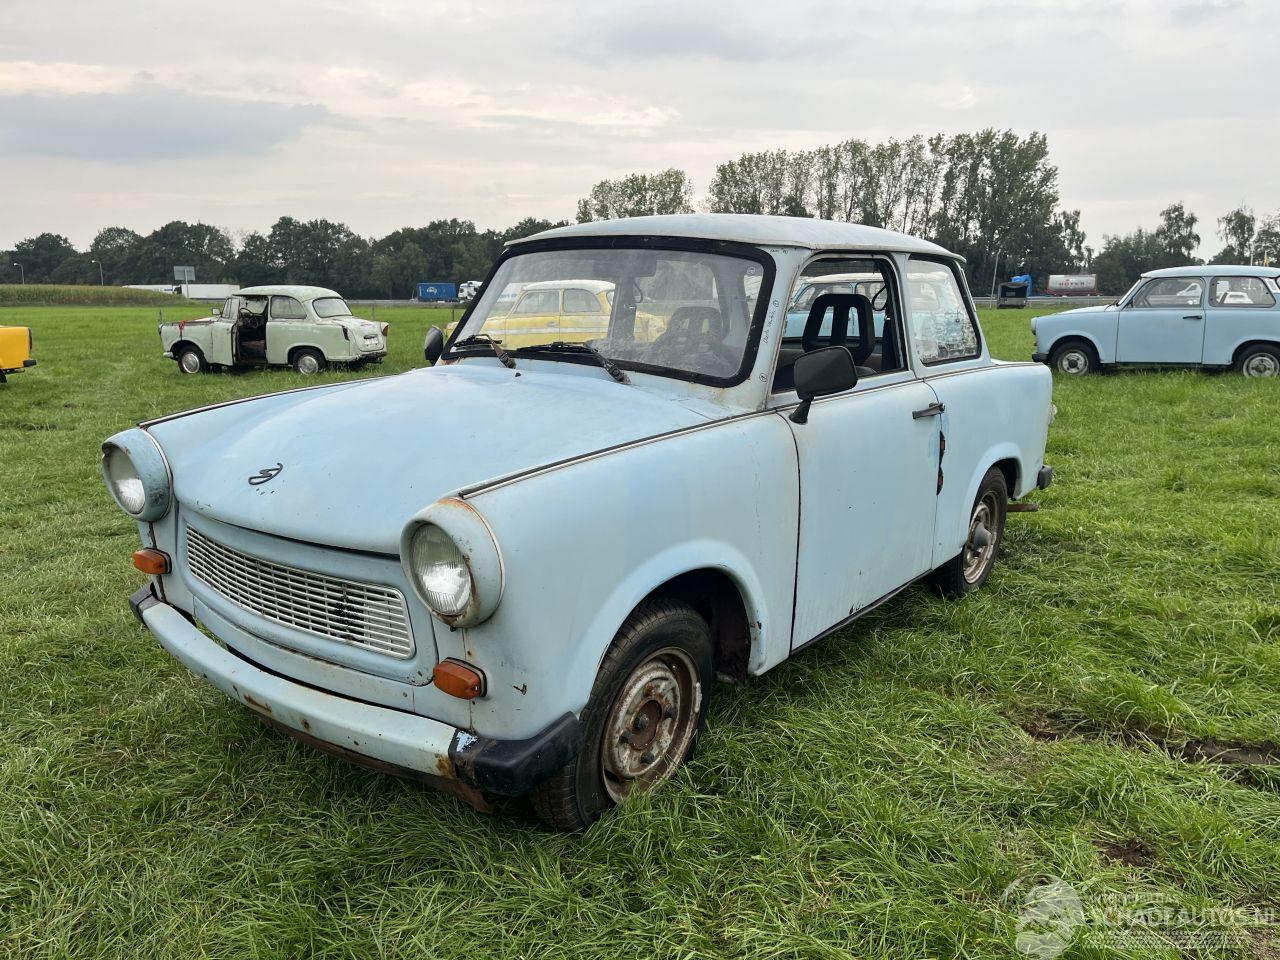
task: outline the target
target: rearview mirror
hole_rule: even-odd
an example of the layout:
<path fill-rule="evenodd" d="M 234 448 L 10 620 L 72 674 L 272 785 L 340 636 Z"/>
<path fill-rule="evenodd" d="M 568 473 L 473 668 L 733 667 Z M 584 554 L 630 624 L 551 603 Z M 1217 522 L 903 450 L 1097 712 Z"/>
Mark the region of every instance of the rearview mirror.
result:
<path fill-rule="evenodd" d="M 424 339 L 424 358 L 429 365 L 434 365 L 439 359 L 443 352 L 445 341 L 442 331 L 438 327 L 432 326 L 427 332 Z"/>
<path fill-rule="evenodd" d="M 802 354 L 794 363 L 793 370 L 796 391 L 802 402 L 790 416 L 792 422 L 802 424 L 807 422 L 809 409 L 814 398 L 841 392 L 855 386 L 858 378 L 856 367 L 851 352 L 844 345 L 833 345 Z"/>

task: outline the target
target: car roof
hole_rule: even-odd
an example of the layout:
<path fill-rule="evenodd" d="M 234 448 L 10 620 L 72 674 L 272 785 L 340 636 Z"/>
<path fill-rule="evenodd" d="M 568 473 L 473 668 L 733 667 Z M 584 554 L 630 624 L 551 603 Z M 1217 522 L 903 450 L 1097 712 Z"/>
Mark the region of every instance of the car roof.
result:
<path fill-rule="evenodd" d="M 570 279 L 568 280 L 554 280 L 530 282 L 523 286 L 521 293 L 533 291 L 579 287 L 595 293 L 610 292 L 615 289 L 615 284 L 611 282 L 592 279 Z"/>
<path fill-rule="evenodd" d="M 303 301 L 308 301 L 323 297 L 342 297 L 339 293 L 330 289 L 313 286 L 295 285 L 263 285 L 239 289 L 235 295 L 263 296 L 281 295 L 293 297 Z"/>
<path fill-rule="evenodd" d="M 844 273 L 808 276 L 803 279 L 803 284 L 807 286 L 822 283 L 837 283 L 871 281 L 879 281 L 883 279 L 880 274 L 865 272 L 861 273 Z"/>
<path fill-rule="evenodd" d="M 1142 278 L 1179 278 L 1183 277 L 1194 278 L 1209 276 L 1231 276 L 1280 277 L 1280 267 L 1269 267 L 1222 264 L 1205 264 L 1159 269 L 1142 273 Z"/>
<path fill-rule="evenodd" d="M 534 240 L 632 236 L 693 238 L 717 241 L 733 241 L 761 246 L 780 246 L 822 250 L 882 251 L 930 254 L 957 259 L 962 258 L 929 241 L 872 226 L 812 218 L 734 214 L 684 214 L 660 216 L 649 216 L 590 222 L 550 229 L 509 243 L 512 248 Z"/>

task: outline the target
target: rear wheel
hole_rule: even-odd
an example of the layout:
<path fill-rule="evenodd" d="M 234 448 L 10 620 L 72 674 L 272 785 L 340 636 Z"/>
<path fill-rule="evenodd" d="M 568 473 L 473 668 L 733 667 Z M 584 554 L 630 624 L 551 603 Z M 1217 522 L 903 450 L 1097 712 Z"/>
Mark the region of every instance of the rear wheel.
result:
<path fill-rule="evenodd" d="M 993 467 L 984 476 L 973 505 L 965 544 L 960 554 L 934 572 L 930 578 L 933 585 L 943 596 L 960 597 L 977 590 L 986 582 L 993 568 L 1002 542 L 1008 503 L 1007 483 L 1003 472 L 997 467 Z"/>
<path fill-rule="evenodd" d="M 1237 361 L 1236 368 L 1239 373 L 1246 377 L 1255 378 L 1273 378 L 1280 377 L 1280 348 L 1270 345 L 1256 345 L 1247 348 L 1241 353 Z"/>
<path fill-rule="evenodd" d="M 585 745 L 577 757 L 531 793 L 530 799 L 541 820 L 556 829 L 566 831 L 583 830 L 613 806 L 668 779 L 692 753 L 705 716 L 712 678 L 712 653 L 708 624 L 693 608 L 679 601 L 657 599 L 644 602 L 625 622 L 603 660 L 582 718 Z"/>
<path fill-rule="evenodd" d="M 1050 355 L 1050 364 L 1052 368 L 1062 374 L 1074 376 L 1096 372 L 1100 365 L 1096 350 L 1089 344 L 1082 341 L 1069 341 L 1069 342 L 1055 346 Z"/>
<path fill-rule="evenodd" d="M 176 358 L 181 372 L 188 375 L 193 375 L 208 372 L 209 366 L 201 350 L 193 345 L 183 346 Z"/>
<path fill-rule="evenodd" d="M 319 351 L 311 348 L 302 348 L 293 354 L 291 365 L 297 373 L 308 376 L 317 374 L 325 368 L 326 364 L 324 357 Z"/>

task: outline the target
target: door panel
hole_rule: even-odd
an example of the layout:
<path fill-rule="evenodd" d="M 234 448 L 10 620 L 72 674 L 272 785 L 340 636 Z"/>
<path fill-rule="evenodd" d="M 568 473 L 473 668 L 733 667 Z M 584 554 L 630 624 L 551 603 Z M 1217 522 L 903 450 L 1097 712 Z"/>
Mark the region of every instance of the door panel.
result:
<path fill-rule="evenodd" d="M 938 416 L 912 417 L 913 411 L 926 409 L 937 400 L 931 388 L 916 379 L 888 386 L 867 388 L 813 403 L 807 424 L 791 424 L 799 455 L 801 502 L 793 647 L 799 646 L 924 573 L 931 567 L 939 432 Z"/>
<path fill-rule="evenodd" d="M 1204 283 L 1199 278 L 1160 278 L 1149 281 L 1120 312 L 1117 345 L 1117 361 L 1127 363 L 1156 363 L 1199 364 L 1202 358 L 1205 327 L 1205 311 L 1203 305 Z"/>

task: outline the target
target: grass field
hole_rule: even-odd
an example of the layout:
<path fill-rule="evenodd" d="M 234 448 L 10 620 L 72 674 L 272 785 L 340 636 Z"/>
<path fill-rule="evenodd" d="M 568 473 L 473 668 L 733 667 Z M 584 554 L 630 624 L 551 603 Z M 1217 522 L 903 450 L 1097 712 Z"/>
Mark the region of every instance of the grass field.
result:
<path fill-rule="evenodd" d="M 1005 887 L 1023 877 L 1058 875 L 1088 894 L 1137 895 L 1188 908 L 1280 910 L 1280 384 L 1195 373 L 1133 373 L 1056 383 L 1057 416 L 1048 457 L 1058 474 L 1038 513 L 1011 516 L 1006 551 L 986 591 L 952 605 L 919 588 L 742 689 L 718 686 L 699 755 L 674 783 L 574 837 L 546 834 L 520 804 L 488 818 L 443 795 L 323 757 L 271 730 L 173 662 L 130 615 L 125 600 L 142 579 L 128 563 L 137 535 L 103 490 L 95 461 L 100 440 L 144 416 L 300 384 L 289 371 L 185 378 L 159 354 L 154 308 L 2 308 L 0 323 L 32 326 L 39 365 L 0 389 L 0 957 L 581 957 L 1018 957 Z M 426 325 L 449 311 L 378 309 L 391 326 L 392 355 L 375 376 L 415 365 Z M 985 327 L 998 356 L 1023 359 L 1032 351 L 1026 311 L 986 312 Z M 1280 957 L 1280 926 L 1258 926 L 1225 955 Z M 1114 956 L 1097 948 L 1073 948 L 1066 956 Z"/>

